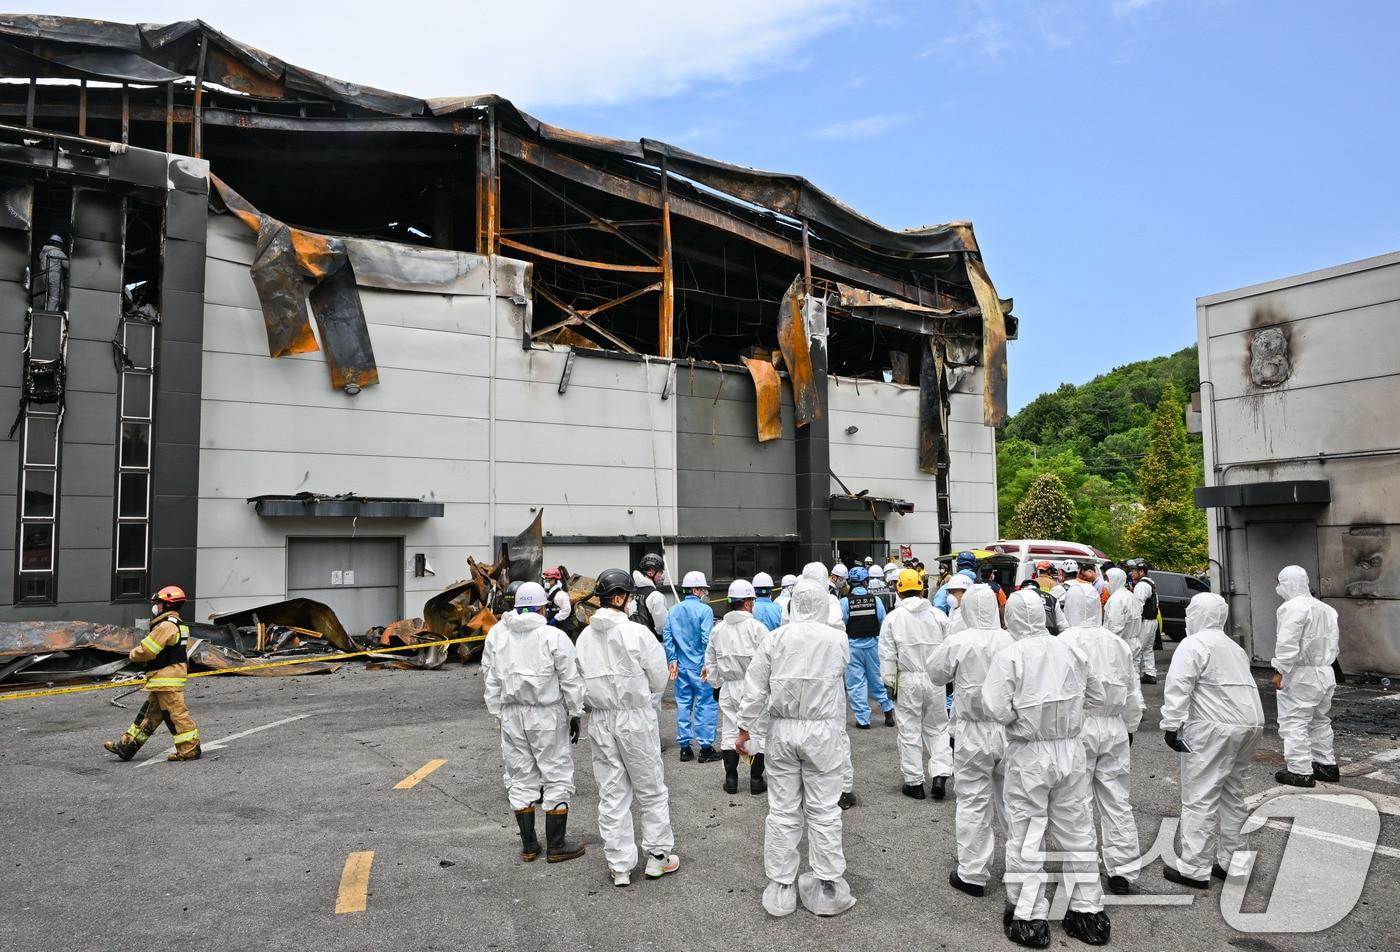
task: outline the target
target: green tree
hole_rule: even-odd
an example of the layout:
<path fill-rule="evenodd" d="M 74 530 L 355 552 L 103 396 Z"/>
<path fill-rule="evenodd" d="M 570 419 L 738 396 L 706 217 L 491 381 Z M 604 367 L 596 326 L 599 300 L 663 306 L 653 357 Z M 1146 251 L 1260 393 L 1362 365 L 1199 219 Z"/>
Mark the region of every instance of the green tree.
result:
<path fill-rule="evenodd" d="M 1015 524 L 1019 535 L 1028 538 L 1062 539 L 1072 530 L 1075 513 L 1062 480 L 1054 472 L 1046 472 L 1036 477 L 1026 494 L 1017 506 L 1015 512 Z"/>
<path fill-rule="evenodd" d="M 1204 513 L 1193 504 L 1192 491 L 1197 482 L 1200 465 L 1188 442 L 1184 426 L 1183 407 L 1175 384 L 1168 384 L 1152 419 L 1146 455 L 1137 475 L 1142 495 L 1143 511 L 1123 533 L 1123 543 L 1131 552 L 1168 571 L 1192 572 L 1204 569 L 1207 561 L 1207 536 Z"/>

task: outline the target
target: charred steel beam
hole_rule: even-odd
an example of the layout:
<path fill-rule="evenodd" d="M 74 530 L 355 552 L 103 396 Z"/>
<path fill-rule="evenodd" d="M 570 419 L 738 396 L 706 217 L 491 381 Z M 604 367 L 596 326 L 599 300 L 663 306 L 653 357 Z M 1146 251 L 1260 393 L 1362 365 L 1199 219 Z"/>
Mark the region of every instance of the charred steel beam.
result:
<path fill-rule="evenodd" d="M 164 118 L 165 122 L 166 144 L 165 151 L 169 153 L 173 152 L 174 95 L 174 82 L 166 84 L 166 102 Z"/>
<path fill-rule="evenodd" d="M 551 293 L 541 284 L 537 281 L 534 285 L 534 290 L 549 302 L 570 315 L 574 323 L 584 325 L 627 353 L 636 354 L 636 350 L 604 328 L 590 320 L 570 305 Z"/>
<path fill-rule="evenodd" d="M 568 207 L 588 218 L 591 223 L 620 239 L 649 260 L 659 264 L 661 259 L 654 253 L 626 234 L 612 221 L 591 211 L 587 207 L 544 182 L 517 163 L 507 161 L 506 165 L 530 182 Z"/>
<path fill-rule="evenodd" d="M 202 158 L 202 124 L 201 120 L 203 93 L 203 77 L 205 68 L 208 40 L 207 35 L 201 31 L 199 39 L 199 48 L 196 74 L 194 84 L 194 113 L 191 136 L 191 153 L 194 158 Z"/>
<path fill-rule="evenodd" d="M 658 309 L 658 356 L 669 358 L 673 357 L 675 283 L 670 216 L 669 174 L 666 167 L 666 159 L 661 158 L 661 242 L 662 286 Z"/>
<path fill-rule="evenodd" d="M 658 265 L 629 265 L 580 259 L 551 252 L 509 239 L 501 237 L 497 239 L 499 244 L 527 254 L 541 257 L 561 263 L 602 270 L 636 273 L 662 273 L 662 267 Z"/>
<path fill-rule="evenodd" d="M 338 118 L 282 116 L 211 107 L 203 110 L 202 120 L 205 125 L 277 131 L 329 133 L 425 133 L 458 136 L 478 136 L 482 134 L 481 124 L 472 120 L 456 120 L 425 118 Z"/>

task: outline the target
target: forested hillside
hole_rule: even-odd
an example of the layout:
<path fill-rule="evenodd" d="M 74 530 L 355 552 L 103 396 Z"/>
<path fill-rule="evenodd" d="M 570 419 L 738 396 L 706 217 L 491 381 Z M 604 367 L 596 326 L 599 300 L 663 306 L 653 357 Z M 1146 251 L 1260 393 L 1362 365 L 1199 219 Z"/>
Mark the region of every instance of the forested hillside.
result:
<path fill-rule="evenodd" d="M 1067 533 L 1061 537 L 1096 545 L 1116 557 L 1148 556 L 1162 567 L 1190 571 L 1205 566 L 1204 515 L 1191 505 L 1190 489 L 1202 482 L 1201 435 L 1184 434 L 1182 401 L 1199 386 L 1196 348 L 1192 346 L 1170 355 L 1123 366 L 1079 386 L 1066 384 L 1035 399 L 1006 422 L 998 436 L 998 493 L 1003 537 L 1060 529 Z M 1062 490 L 1069 504 L 1066 509 L 1044 501 Z M 1045 473 L 1057 478 L 1042 479 L 1031 499 L 1027 499 L 1030 488 Z M 1069 525 L 1056 513 L 1066 512 Z"/>

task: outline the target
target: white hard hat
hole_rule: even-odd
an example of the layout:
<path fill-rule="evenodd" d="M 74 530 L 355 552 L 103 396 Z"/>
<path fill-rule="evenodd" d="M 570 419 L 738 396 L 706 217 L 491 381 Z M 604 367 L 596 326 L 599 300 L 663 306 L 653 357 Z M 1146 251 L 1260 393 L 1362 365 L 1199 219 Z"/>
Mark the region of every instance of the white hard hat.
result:
<path fill-rule="evenodd" d="M 946 585 L 949 590 L 966 590 L 972 588 L 974 583 L 964 575 L 957 573 L 952 576 Z"/>
<path fill-rule="evenodd" d="M 797 577 L 791 574 L 787 574 L 782 577 L 781 584 L 782 588 L 790 588 L 797 583 Z"/>
<path fill-rule="evenodd" d="M 1076 560 L 1066 559 L 1060 563 L 1059 568 L 1066 573 L 1077 574 L 1079 570 L 1079 565 Z"/>
<path fill-rule="evenodd" d="M 543 607 L 547 602 L 545 590 L 539 583 L 528 581 L 521 584 L 515 593 L 514 604 L 517 608 L 530 607 Z"/>
<path fill-rule="evenodd" d="M 762 572 L 757 572 L 752 579 L 752 584 L 755 589 L 762 588 L 772 589 L 774 583 L 772 577 L 768 573 Z"/>
<path fill-rule="evenodd" d="M 697 571 L 689 571 L 684 576 L 682 584 L 682 588 L 686 589 L 699 588 L 709 589 L 709 585 L 703 572 Z"/>
<path fill-rule="evenodd" d="M 843 564 L 838 562 L 831 569 L 831 575 L 844 579 L 848 577 L 848 568 Z"/>
<path fill-rule="evenodd" d="M 883 579 L 885 575 L 885 572 L 883 567 L 877 564 L 872 564 L 869 568 L 869 574 L 872 579 L 876 578 Z"/>
<path fill-rule="evenodd" d="M 754 585 L 748 581 L 743 579 L 735 579 L 728 587 L 727 597 L 731 600 L 739 600 L 752 599 L 756 597 Z"/>

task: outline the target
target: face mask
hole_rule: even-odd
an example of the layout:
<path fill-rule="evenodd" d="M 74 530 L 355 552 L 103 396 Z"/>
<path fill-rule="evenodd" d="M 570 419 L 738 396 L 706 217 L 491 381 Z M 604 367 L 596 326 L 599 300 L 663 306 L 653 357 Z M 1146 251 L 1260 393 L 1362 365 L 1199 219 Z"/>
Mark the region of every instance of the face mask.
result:
<path fill-rule="evenodd" d="M 161 606 L 157 604 L 151 604 L 151 612 L 152 616 L 157 616 L 161 614 Z"/>
<path fill-rule="evenodd" d="M 1280 583 L 1276 588 L 1276 593 L 1281 600 L 1287 601 L 1291 597 Z"/>
<path fill-rule="evenodd" d="M 960 607 L 961 595 L 956 592 L 949 592 L 949 602 L 955 607 Z"/>
<path fill-rule="evenodd" d="M 629 597 L 625 603 L 623 609 L 622 608 L 623 613 L 629 616 L 633 615 L 636 611 L 635 599 Z"/>

